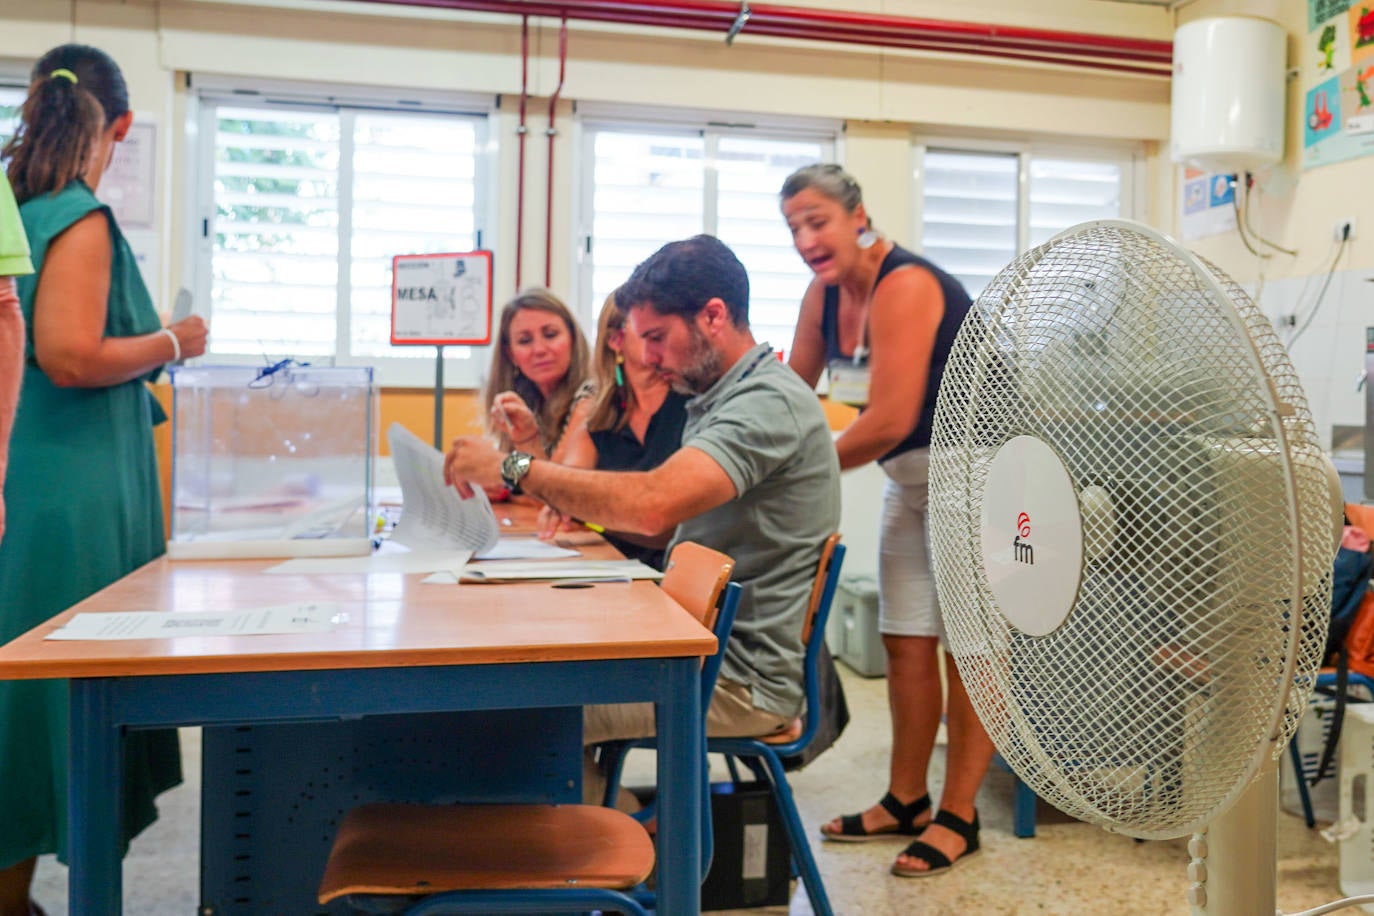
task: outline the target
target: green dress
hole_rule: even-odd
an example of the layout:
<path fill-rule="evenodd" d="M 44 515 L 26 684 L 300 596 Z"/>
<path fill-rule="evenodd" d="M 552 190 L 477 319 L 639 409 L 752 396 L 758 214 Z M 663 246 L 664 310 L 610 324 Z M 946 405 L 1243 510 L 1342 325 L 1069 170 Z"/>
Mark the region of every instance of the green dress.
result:
<path fill-rule="evenodd" d="M 0 547 L 0 643 L 6 643 L 163 553 L 165 544 L 152 425 L 166 418 L 141 378 L 106 388 L 57 388 L 34 360 L 31 333 L 37 273 L 16 281 L 28 331 L 24 373 L 4 489 L 6 528 Z M 68 692 L 66 680 L 0 681 L 0 869 L 36 855 L 56 852 L 65 858 L 67 839 Z M 161 326 L 128 245 L 108 209 L 78 180 L 60 191 L 29 200 L 19 207 L 36 271 L 41 272 L 51 240 L 92 211 L 102 210 L 109 223 L 113 254 L 105 336 L 141 336 Z M 181 782 L 180 754 L 175 731 L 132 732 L 125 742 L 125 842 L 157 818 L 154 795 Z"/>

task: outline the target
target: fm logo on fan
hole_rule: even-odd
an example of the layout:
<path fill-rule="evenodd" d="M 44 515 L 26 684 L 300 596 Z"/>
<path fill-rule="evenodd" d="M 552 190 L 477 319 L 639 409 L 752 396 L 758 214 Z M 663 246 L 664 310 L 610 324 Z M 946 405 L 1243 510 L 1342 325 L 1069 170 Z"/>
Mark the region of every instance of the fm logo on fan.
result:
<path fill-rule="evenodd" d="M 1016 524 L 1017 533 L 1012 542 L 1014 561 L 1034 566 L 1034 550 L 1028 539 L 1031 533 L 1030 516 L 1024 511 L 1017 516 Z"/>

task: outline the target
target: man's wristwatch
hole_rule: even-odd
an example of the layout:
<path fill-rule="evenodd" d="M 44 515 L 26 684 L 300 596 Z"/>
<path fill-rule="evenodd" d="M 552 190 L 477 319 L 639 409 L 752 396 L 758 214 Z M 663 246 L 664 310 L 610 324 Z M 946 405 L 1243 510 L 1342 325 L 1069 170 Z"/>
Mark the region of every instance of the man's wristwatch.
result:
<path fill-rule="evenodd" d="M 501 464 L 501 478 L 513 495 L 522 493 L 520 482 L 530 469 L 534 459 L 530 454 L 519 451 L 511 451 L 503 460 Z"/>

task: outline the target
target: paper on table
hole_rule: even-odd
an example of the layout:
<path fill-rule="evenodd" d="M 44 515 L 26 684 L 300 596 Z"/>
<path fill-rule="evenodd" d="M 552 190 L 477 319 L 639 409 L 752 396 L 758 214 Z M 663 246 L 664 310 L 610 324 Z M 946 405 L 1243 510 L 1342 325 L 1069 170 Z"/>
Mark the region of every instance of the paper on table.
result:
<path fill-rule="evenodd" d="M 315 558 L 298 558 L 285 561 L 263 571 L 269 574 L 320 575 L 341 574 L 402 574 L 462 569 L 472 556 L 472 551 L 463 549 L 446 549 L 410 550 L 401 545 L 386 543 L 378 552 L 370 556 Z"/>
<path fill-rule="evenodd" d="M 482 583 L 539 580 L 601 580 L 660 579 L 663 574 L 641 562 L 633 560 L 607 561 L 582 561 L 552 560 L 548 561 L 501 561 L 489 563 L 471 563 L 462 568 L 462 582 Z M 432 584 L 453 584 L 455 580 L 450 570 L 427 577 L 424 582 Z"/>
<path fill-rule="evenodd" d="M 144 611 L 76 614 L 66 625 L 47 635 L 46 640 L 113 640 L 318 632 L 333 630 L 338 606 L 332 603 L 305 603 L 260 608 L 255 610 L 225 613 L 211 612 L 174 612 Z"/>
<path fill-rule="evenodd" d="M 394 541 L 417 550 L 463 548 L 481 552 L 496 547 L 500 529 L 489 501 L 481 487 L 474 487 L 474 496 L 465 499 L 443 481 L 443 455 L 398 423 L 393 423 L 388 430 L 388 437 L 396 472 L 403 493 L 403 513 L 392 536 Z"/>
<path fill-rule="evenodd" d="M 510 537 L 500 539 L 492 549 L 477 553 L 472 559 L 479 560 L 528 560 L 566 558 L 580 555 L 578 551 L 562 547 L 531 537 Z"/>

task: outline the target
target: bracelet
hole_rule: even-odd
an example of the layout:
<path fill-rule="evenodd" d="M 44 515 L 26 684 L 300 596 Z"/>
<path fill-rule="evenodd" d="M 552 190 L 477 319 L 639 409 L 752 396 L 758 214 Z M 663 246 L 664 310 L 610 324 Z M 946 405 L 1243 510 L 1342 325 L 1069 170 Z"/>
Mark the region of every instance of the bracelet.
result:
<path fill-rule="evenodd" d="M 159 328 L 159 333 L 165 334 L 171 340 L 174 351 L 172 362 L 180 361 L 181 357 L 181 350 L 178 338 L 173 331 L 166 327 Z"/>

